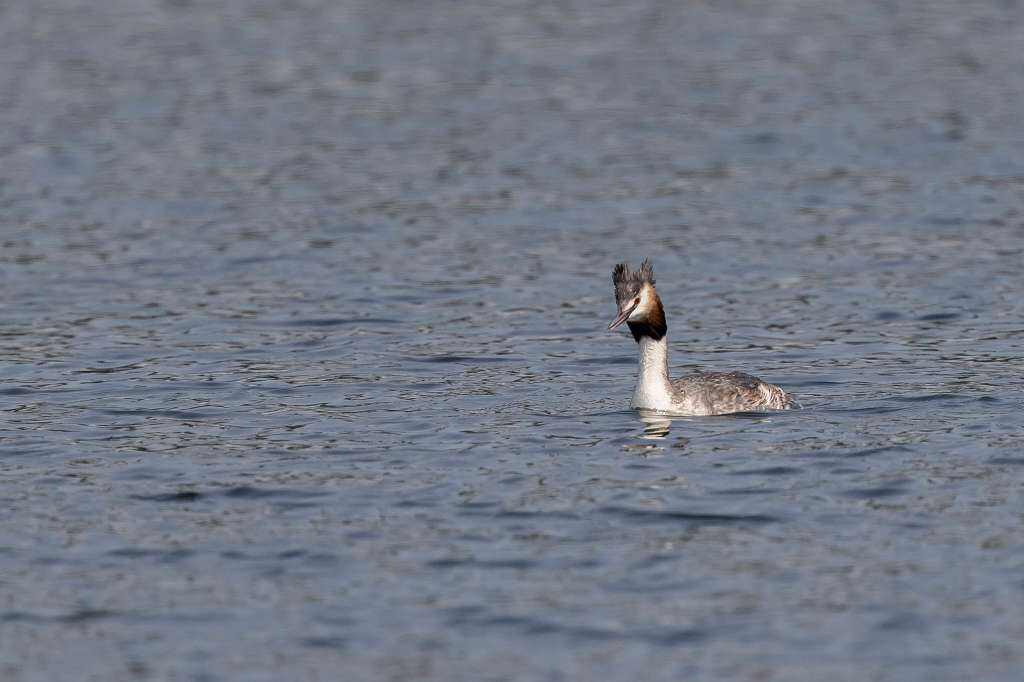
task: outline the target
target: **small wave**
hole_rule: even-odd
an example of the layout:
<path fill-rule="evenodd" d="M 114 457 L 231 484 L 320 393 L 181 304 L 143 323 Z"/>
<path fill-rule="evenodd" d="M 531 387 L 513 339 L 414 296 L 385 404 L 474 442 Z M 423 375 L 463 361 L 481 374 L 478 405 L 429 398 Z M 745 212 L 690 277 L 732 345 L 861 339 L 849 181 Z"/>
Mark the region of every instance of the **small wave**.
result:
<path fill-rule="evenodd" d="M 476 568 L 488 570 L 525 570 L 536 567 L 540 564 L 534 560 L 513 558 L 507 559 L 443 558 L 425 562 L 428 567 L 446 569 L 463 567 Z"/>
<path fill-rule="evenodd" d="M 904 483 L 894 483 L 874 487 L 850 489 L 840 493 L 842 496 L 855 499 L 877 499 L 898 496 L 907 492 Z"/>
<path fill-rule="evenodd" d="M 204 497 L 200 492 L 188 490 L 184 490 L 171 493 L 161 493 L 149 495 L 132 495 L 130 498 L 143 501 L 166 502 L 182 503 L 198 501 Z"/>
<path fill-rule="evenodd" d="M 731 476 L 781 476 L 798 474 L 803 473 L 804 470 L 798 467 L 780 466 L 767 467 L 728 472 Z"/>
<path fill-rule="evenodd" d="M 476 608 L 452 610 L 450 625 L 479 629 L 488 628 L 503 630 L 512 630 L 527 636 L 563 636 L 574 640 L 595 641 L 633 640 L 664 646 L 673 646 L 703 641 L 711 635 L 707 629 L 693 627 L 649 627 L 637 628 L 627 627 L 617 628 L 556 622 L 539 618 L 515 615 L 486 615 Z"/>
<path fill-rule="evenodd" d="M 760 514 L 733 514 L 699 513 L 669 510 L 652 510 L 613 506 L 600 508 L 600 513 L 611 514 L 632 520 L 649 523 L 684 523 L 698 525 L 757 525 L 780 522 L 781 520 L 773 516 Z"/>

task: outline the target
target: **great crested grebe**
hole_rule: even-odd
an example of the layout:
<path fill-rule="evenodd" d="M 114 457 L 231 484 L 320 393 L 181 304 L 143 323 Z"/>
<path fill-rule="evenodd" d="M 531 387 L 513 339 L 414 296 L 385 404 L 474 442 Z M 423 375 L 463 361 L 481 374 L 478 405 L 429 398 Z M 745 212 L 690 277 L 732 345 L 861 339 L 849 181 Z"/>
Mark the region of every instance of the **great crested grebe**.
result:
<path fill-rule="evenodd" d="M 646 258 L 638 271 L 630 271 L 624 263 L 616 265 L 612 274 L 619 314 L 607 329 L 613 330 L 625 322 L 640 346 L 639 378 L 630 407 L 682 415 L 704 416 L 770 409 L 789 409 L 798 405 L 781 388 L 741 372 L 717 373 L 707 372 L 670 380 L 668 373 L 667 325 L 662 303 L 655 289 L 653 266 Z"/>

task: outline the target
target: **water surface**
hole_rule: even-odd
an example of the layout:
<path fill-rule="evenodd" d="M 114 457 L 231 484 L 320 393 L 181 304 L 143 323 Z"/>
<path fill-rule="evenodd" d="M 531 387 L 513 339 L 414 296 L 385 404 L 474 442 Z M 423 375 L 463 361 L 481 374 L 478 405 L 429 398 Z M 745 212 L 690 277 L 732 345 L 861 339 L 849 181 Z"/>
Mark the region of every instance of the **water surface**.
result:
<path fill-rule="evenodd" d="M 1017 680 L 1024 661 L 1024 582 L 1021 256 L 1024 252 L 1023 17 L 1013 3 L 932 3 L 925 7 L 736 3 L 158 2 L 22 1 L 0 7 L 0 336 L 4 373 L 0 451 L 0 670 L 5 680 L 572 680 L 595 679 L 864 680 Z M 805 405 L 799 412 L 664 420 L 630 412 L 636 348 L 628 334 L 604 331 L 614 312 L 610 274 L 615 261 L 653 258 L 669 321 L 673 370 L 746 370 L 785 387 Z"/>

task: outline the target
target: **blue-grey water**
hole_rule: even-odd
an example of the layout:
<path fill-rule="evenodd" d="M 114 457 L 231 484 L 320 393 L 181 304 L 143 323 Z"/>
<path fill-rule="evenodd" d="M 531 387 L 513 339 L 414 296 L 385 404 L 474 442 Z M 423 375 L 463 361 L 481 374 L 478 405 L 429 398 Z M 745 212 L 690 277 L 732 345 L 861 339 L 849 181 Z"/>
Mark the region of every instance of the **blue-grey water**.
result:
<path fill-rule="evenodd" d="M 1024 302 L 1024 9 L 1015 2 L 594 2 L 16 0 L 0 4 L 0 430 L 0 679 L 16 682 L 66 680 L 773 680 L 1021 680 L 1024 634 Z M 626 332 L 610 333 L 613 263 L 653 258 L 669 321 L 673 370 L 746 370 L 787 388 L 805 407 L 792 413 L 645 420 L 629 409 L 637 348 Z"/>

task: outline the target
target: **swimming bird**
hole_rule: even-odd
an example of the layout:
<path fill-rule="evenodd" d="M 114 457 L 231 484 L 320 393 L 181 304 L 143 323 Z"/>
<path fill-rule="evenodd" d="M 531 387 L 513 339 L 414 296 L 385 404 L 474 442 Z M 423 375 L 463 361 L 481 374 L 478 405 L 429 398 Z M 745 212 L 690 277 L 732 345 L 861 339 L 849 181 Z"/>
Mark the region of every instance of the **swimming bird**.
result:
<path fill-rule="evenodd" d="M 797 406 L 796 402 L 779 387 L 742 372 L 705 372 L 670 380 L 668 370 L 667 325 L 662 301 L 656 291 L 653 266 L 646 258 L 639 269 L 631 272 L 625 264 L 617 264 L 612 272 L 618 315 L 607 328 L 612 330 L 626 323 L 639 347 L 640 355 L 638 381 L 630 407 L 682 415 L 704 416 L 770 409 L 789 409 Z"/>

